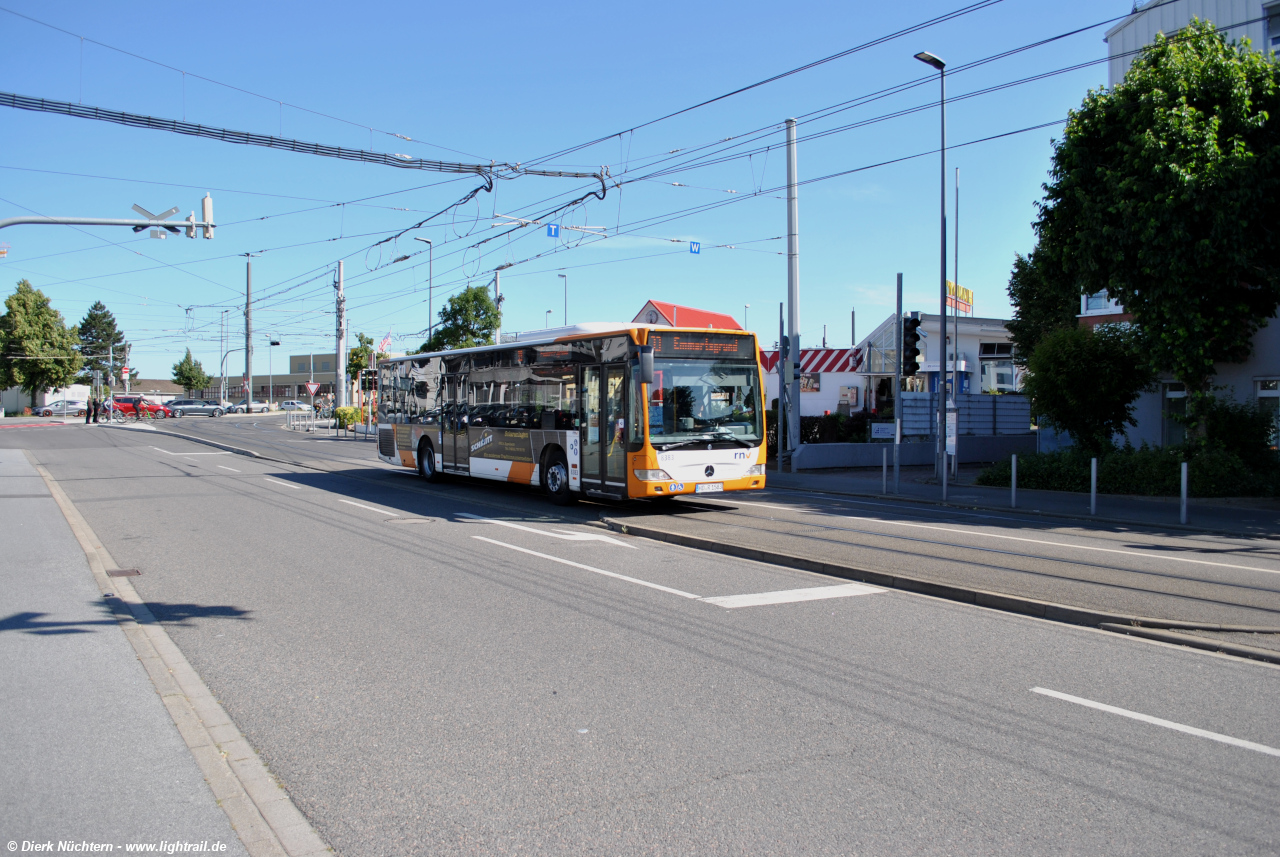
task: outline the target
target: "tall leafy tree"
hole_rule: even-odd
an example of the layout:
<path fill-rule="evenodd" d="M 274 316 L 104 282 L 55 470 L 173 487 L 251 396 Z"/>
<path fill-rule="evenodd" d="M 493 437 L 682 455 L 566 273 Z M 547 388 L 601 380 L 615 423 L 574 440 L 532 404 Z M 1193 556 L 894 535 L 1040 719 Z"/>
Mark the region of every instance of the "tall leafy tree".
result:
<path fill-rule="evenodd" d="M 188 348 L 183 359 L 173 365 L 173 379 L 175 383 L 181 386 L 189 396 L 193 391 L 207 388 L 212 381 L 203 369 L 200 361 L 194 359 L 190 349 Z"/>
<path fill-rule="evenodd" d="M 81 343 L 80 351 L 84 361 L 79 380 L 84 383 L 92 382 L 94 369 L 101 371 L 104 379 L 118 374 L 119 367 L 127 366 L 128 344 L 113 315 L 100 300 L 91 305 L 78 326 Z M 109 362 L 114 356 L 114 366 Z"/>
<path fill-rule="evenodd" d="M 80 340 L 75 329 L 66 325 L 61 314 L 52 308 L 48 298 L 24 279 L 18 282 L 16 291 L 5 300 L 6 312 L 0 316 L 0 388 L 19 386 L 31 395 L 31 404 L 34 409 L 36 393 L 43 389 L 64 387 L 72 383 L 81 367 L 82 359 L 79 353 Z"/>
<path fill-rule="evenodd" d="M 1062 276 L 1058 270 L 1040 263 L 1037 254 L 1033 252 L 1027 256 L 1016 255 L 1007 290 L 1014 308 L 1013 319 L 1006 325 L 1014 345 L 1015 361 L 1024 366 L 1043 338 L 1053 331 L 1077 326 L 1080 306 L 1080 290 L 1075 283 Z"/>
<path fill-rule="evenodd" d="M 1130 325 L 1100 325 L 1096 328 L 1072 326 L 1049 331 L 1039 341 L 1027 362 L 1027 371 L 1023 380 L 1023 391 L 1031 400 L 1033 410 L 1042 421 L 1070 434 L 1076 445 L 1093 453 L 1111 447 L 1113 436 L 1125 434 L 1127 426 L 1135 425 L 1134 404 L 1140 393 L 1151 385 L 1155 377 L 1143 357 L 1141 340 Z"/>
<path fill-rule="evenodd" d="M 1112 89 L 1090 92 L 1079 110 L 1071 112 L 1064 138 L 1057 143 L 1037 226 L 1039 264 L 1049 264 L 1084 294 L 1103 290 L 1121 302 L 1143 332 L 1150 361 L 1186 384 L 1192 421 L 1208 401 L 1216 361 L 1239 362 L 1249 357 L 1253 335 L 1280 307 L 1280 71 L 1280 65 L 1249 49 L 1247 42 L 1229 44 L 1210 24 L 1196 21 L 1172 38 L 1161 37 L 1137 58 L 1123 81 Z"/>
<path fill-rule="evenodd" d="M 358 343 L 357 347 L 352 349 L 348 358 L 348 373 L 354 377 L 358 371 L 375 367 L 376 361 L 389 355 L 385 352 L 374 352 L 374 339 L 362 333 L 357 333 L 357 339 Z"/>
<path fill-rule="evenodd" d="M 495 334 L 500 324 L 501 312 L 486 286 L 471 286 L 451 297 L 439 313 L 440 324 L 434 331 L 430 339 L 423 343 L 419 350 L 423 352 L 448 350 L 494 344 Z"/>

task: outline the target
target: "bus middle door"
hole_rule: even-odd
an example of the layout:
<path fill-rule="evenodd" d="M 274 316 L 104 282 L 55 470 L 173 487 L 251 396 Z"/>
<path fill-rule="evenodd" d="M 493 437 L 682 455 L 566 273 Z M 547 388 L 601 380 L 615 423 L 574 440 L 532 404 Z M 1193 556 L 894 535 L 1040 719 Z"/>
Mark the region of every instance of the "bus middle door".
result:
<path fill-rule="evenodd" d="M 626 439 L 624 415 L 624 365 L 588 366 L 583 368 L 581 446 L 582 484 L 584 491 L 594 491 L 622 497 L 626 491 Z"/>
<path fill-rule="evenodd" d="M 445 401 L 442 423 L 442 452 L 443 470 L 464 473 L 469 471 L 469 442 L 468 434 L 469 408 L 467 402 L 467 384 L 465 375 L 447 375 L 444 377 Z"/>

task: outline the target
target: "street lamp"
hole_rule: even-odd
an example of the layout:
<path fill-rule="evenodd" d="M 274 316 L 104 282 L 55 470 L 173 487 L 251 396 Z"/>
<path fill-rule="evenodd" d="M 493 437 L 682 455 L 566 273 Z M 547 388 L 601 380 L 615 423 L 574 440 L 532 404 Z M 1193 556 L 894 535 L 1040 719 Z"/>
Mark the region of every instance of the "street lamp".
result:
<path fill-rule="evenodd" d="M 749 330 L 748 320 L 748 313 L 750 306 L 749 302 L 748 304 L 744 304 L 744 320 L 743 325 L 744 329 Z"/>
<path fill-rule="evenodd" d="M 558 276 L 564 280 L 564 323 L 566 327 L 568 326 L 567 321 L 567 275 L 563 274 L 558 274 Z"/>
<path fill-rule="evenodd" d="M 429 313 L 428 342 L 431 337 L 434 318 L 433 314 L 432 299 L 432 279 L 433 257 L 433 243 L 430 238 L 415 237 L 416 240 L 429 244 L 429 272 L 428 295 Z"/>
<path fill-rule="evenodd" d="M 941 476 L 942 498 L 945 503 L 947 497 L 946 422 L 946 363 L 947 341 L 946 332 L 947 298 L 946 273 L 947 268 L 946 249 L 946 135 L 945 108 L 945 61 L 929 52 L 916 53 L 915 58 L 940 71 L 940 100 L 941 128 L 940 161 L 941 165 L 940 242 L 940 353 L 938 379 L 938 471 Z"/>
<path fill-rule="evenodd" d="M 552 311 L 550 309 L 546 311 L 546 318 L 544 324 L 545 328 L 548 329 L 550 328 L 550 319 Z"/>
<path fill-rule="evenodd" d="M 270 409 L 272 400 L 274 396 L 273 367 L 273 347 L 281 344 L 279 340 L 270 337 L 269 342 L 269 389 L 267 399 L 268 408 Z"/>

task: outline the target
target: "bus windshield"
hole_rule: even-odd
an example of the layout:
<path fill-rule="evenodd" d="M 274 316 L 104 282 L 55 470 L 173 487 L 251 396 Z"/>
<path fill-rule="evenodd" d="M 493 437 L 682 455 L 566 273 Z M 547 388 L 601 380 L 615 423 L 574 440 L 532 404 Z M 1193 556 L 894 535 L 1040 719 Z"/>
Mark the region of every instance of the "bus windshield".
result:
<path fill-rule="evenodd" d="M 764 440 L 758 371 L 755 363 L 738 360 L 726 361 L 657 359 L 655 363 L 654 384 L 650 387 L 649 428 L 651 441 L 655 447 L 702 441 L 723 441 L 745 446 L 755 446 Z"/>

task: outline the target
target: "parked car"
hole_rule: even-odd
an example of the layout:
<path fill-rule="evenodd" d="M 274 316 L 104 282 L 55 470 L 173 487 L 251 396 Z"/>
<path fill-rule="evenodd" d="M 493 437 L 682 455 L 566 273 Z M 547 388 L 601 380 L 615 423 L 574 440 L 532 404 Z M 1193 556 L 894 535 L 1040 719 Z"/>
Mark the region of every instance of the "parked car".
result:
<path fill-rule="evenodd" d="M 139 408 L 147 412 L 152 418 L 163 419 L 171 416 L 171 412 L 166 405 L 150 400 L 140 394 L 117 394 L 109 401 L 113 409 L 118 409 L 122 414 L 131 415 L 139 413 Z"/>
<path fill-rule="evenodd" d="M 269 410 L 269 405 L 265 402 L 254 400 L 246 405 L 246 400 L 243 399 L 231 407 L 231 412 L 236 413 L 246 413 L 246 408 L 255 413 L 267 413 Z"/>
<path fill-rule="evenodd" d="M 311 406 L 301 401 L 293 400 L 286 400 L 281 403 L 280 408 L 285 411 L 302 411 L 311 410 Z"/>
<path fill-rule="evenodd" d="M 221 417 L 227 410 L 227 405 L 214 400 L 190 399 L 176 399 L 166 403 L 174 417 L 182 417 L 186 415 L 205 415 L 215 417 Z"/>
<path fill-rule="evenodd" d="M 85 416 L 87 409 L 87 403 L 80 400 L 60 400 L 60 401 L 47 404 L 37 410 L 38 415 L 47 417 L 58 416 Z"/>

